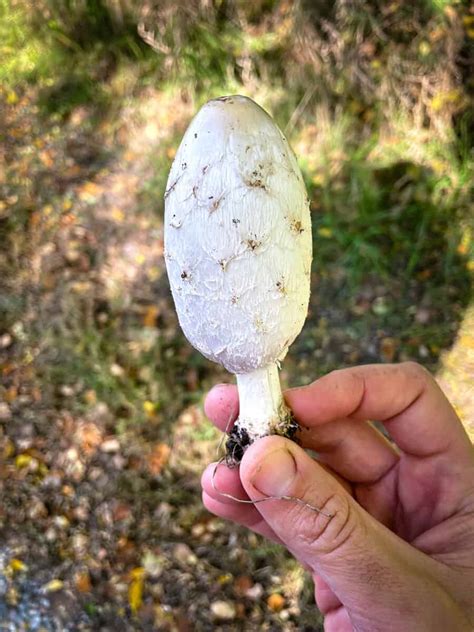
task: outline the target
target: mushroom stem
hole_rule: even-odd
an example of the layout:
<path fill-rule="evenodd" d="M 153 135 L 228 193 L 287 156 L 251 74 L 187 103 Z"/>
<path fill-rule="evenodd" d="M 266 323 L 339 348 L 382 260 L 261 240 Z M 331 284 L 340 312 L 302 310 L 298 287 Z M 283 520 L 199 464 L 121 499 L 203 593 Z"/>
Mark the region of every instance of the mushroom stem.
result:
<path fill-rule="evenodd" d="M 284 402 L 280 384 L 277 365 L 273 363 L 265 367 L 255 370 L 249 373 L 237 375 L 237 381 L 240 405 L 239 416 L 235 427 L 239 431 L 245 430 L 248 435 L 248 443 L 252 443 L 257 438 L 273 434 L 287 435 L 289 425 L 292 421 L 291 413 Z"/>

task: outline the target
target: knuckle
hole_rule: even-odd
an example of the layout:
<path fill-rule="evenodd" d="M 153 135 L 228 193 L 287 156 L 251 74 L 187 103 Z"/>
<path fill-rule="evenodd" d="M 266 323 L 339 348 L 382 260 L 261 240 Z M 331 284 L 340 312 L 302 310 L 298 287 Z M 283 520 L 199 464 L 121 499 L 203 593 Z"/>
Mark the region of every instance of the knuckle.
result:
<path fill-rule="evenodd" d="M 335 493 L 326 500 L 319 512 L 311 512 L 311 516 L 308 515 L 308 509 L 303 508 L 299 513 L 296 528 L 299 540 L 304 547 L 310 548 L 313 552 L 326 555 L 340 549 L 352 538 L 357 525 L 355 513 L 349 498 L 341 493 Z"/>
<path fill-rule="evenodd" d="M 425 367 L 418 363 L 413 361 L 407 361 L 400 364 L 402 368 L 413 376 L 423 380 L 423 381 L 427 381 L 431 377 L 430 374 Z"/>

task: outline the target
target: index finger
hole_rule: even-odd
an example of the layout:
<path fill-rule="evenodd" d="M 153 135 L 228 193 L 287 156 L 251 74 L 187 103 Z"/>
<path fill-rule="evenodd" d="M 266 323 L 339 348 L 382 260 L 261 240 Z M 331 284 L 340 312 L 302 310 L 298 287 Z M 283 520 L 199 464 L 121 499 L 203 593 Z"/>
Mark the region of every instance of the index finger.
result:
<path fill-rule="evenodd" d="M 307 386 L 291 389 L 285 393 L 285 398 L 300 423 L 312 427 L 346 417 L 356 420 L 370 420 L 383 422 L 394 441 L 405 453 L 417 456 L 429 456 L 441 453 L 472 458 L 473 450 L 470 440 L 453 408 L 435 381 L 425 369 L 416 363 L 409 362 L 401 364 L 381 365 L 368 365 L 334 371 Z"/>

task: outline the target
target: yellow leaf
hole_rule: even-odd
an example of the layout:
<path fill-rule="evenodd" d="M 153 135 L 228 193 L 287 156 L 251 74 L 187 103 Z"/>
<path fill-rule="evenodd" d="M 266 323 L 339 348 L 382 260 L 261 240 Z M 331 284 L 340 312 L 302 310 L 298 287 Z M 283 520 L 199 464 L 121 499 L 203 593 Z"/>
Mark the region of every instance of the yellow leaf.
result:
<path fill-rule="evenodd" d="M 144 577 L 145 573 L 145 568 L 142 566 L 138 567 L 135 567 L 129 572 L 129 576 L 131 580 L 136 580 Z"/>
<path fill-rule="evenodd" d="M 144 576 L 145 572 L 143 567 L 137 567 L 130 572 L 131 582 L 129 586 L 128 592 L 128 596 L 129 604 L 133 614 L 136 614 L 142 604 L 143 600 L 143 592 Z"/>
<path fill-rule="evenodd" d="M 424 41 L 421 41 L 418 47 L 418 50 L 421 56 L 425 57 L 426 56 L 431 52 L 431 48 L 428 42 Z"/>
<path fill-rule="evenodd" d="M 325 183 L 325 179 L 323 175 L 321 174 L 315 174 L 312 178 L 312 183 L 317 186 L 323 186 Z"/>
<path fill-rule="evenodd" d="M 46 592 L 56 592 L 62 589 L 64 585 L 64 582 L 58 579 L 53 579 L 43 586 L 43 590 Z"/>
<path fill-rule="evenodd" d="M 85 183 L 80 187 L 79 192 L 79 196 L 81 200 L 86 201 L 91 201 L 103 193 L 103 189 L 101 186 L 94 182 L 89 181 Z"/>
<path fill-rule="evenodd" d="M 333 235 L 333 233 L 331 229 L 326 227 L 323 227 L 317 230 L 319 236 L 326 238 L 331 238 Z"/>
<path fill-rule="evenodd" d="M 15 462 L 15 466 L 19 469 L 21 469 L 29 466 L 30 464 L 34 459 L 30 455 L 26 454 L 20 454 L 16 457 Z"/>
<path fill-rule="evenodd" d="M 462 91 L 458 89 L 454 89 L 449 91 L 439 93 L 434 96 L 431 102 L 432 109 L 436 112 L 441 110 L 445 105 L 450 104 L 455 104 L 460 102 L 462 98 Z"/>
<path fill-rule="evenodd" d="M 143 404 L 143 409 L 147 416 L 153 416 L 154 413 L 156 409 L 156 407 L 154 403 L 148 400 L 146 400 Z"/>
<path fill-rule="evenodd" d="M 474 25 L 474 15 L 465 15 L 467 16 L 463 16 L 462 20 L 464 25 L 467 26 L 469 26 Z"/>
<path fill-rule="evenodd" d="M 28 568 L 26 564 L 20 560 L 16 558 L 12 558 L 14 559 L 11 559 L 9 564 L 10 568 L 13 572 L 20 572 L 28 570 Z"/>
<path fill-rule="evenodd" d="M 12 90 L 10 91 L 9 91 L 6 98 L 6 102 L 10 105 L 12 105 L 18 102 L 19 99 L 18 98 L 17 94 Z"/>
<path fill-rule="evenodd" d="M 466 34 L 467 32 L 467 36 L 471 39 L 474 39 L 474 29 L 467 29 Z"/>

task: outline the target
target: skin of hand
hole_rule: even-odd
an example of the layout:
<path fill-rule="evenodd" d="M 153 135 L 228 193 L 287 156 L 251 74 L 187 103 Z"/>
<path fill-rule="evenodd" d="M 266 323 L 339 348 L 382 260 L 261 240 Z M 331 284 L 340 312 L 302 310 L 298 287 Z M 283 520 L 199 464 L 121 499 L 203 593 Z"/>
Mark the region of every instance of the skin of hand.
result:
<path fill-rule="evenodd" d="M 456 631 L 474 630 L 474 449 L 456 413 L 430 374 L 418 364 L 370 365 L 335 371 L 307 386 L 286 391 L 285 398 L 302 428 L 299 437 L 300 445 L 278 436 L 264 437 L 248 448 L 239 468 L 210 465 L 202 475 L 203 501 L 208 510 L 219 516 L 234 521 L 285 546 L 307 568 L 314 578 L 316 603 L 325 617 L 325 632 Z M 205 406 L 206 414 L 223 431 L 238 415 L 238 395 L 234 385 L 218 385 L 209 392 Z M 220 495 L 221 491 L 246 500 L 285 495 L 297 497 L 329 514 L 330 518 L 289 500 L 270 500 L 254 505 L 238 503 Z M 389 442 L 369 420 L 382 422 L 391 438 Z M 309 456 L 307 449 L 317 452 L 317 459 Z"/>

